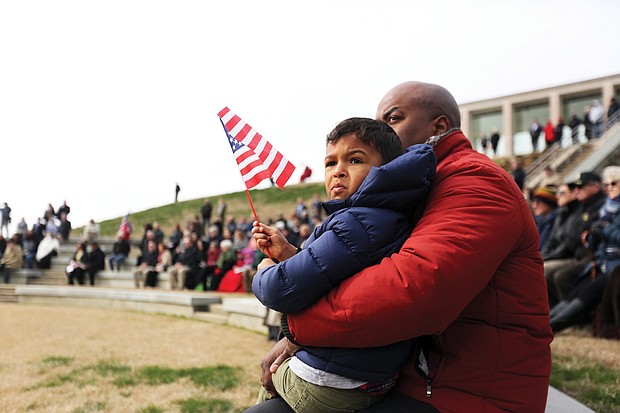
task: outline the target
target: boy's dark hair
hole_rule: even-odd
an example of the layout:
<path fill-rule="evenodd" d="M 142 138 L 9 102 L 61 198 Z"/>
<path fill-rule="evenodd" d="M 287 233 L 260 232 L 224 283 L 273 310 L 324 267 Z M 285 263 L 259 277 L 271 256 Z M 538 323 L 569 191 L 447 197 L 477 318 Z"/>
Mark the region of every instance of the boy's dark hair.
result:
<path fill-rule="evenodd" d="M 344 136 L 351 134 L 355 134 L 356 138 L 376 149 L 381 155 L 383 163 L 387 163 L 403 154 L 404 152 L 401 142 L 395 131 L 385 122 L 367 118 L 354 117 L 342 121 L 327 135 L 326 144 L 335 143 Z"/>

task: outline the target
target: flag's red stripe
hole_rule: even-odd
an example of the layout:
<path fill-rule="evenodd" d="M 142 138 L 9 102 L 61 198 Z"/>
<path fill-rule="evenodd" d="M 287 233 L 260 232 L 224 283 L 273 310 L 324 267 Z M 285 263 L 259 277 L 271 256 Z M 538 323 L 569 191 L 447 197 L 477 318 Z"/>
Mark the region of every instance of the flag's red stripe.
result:
<path fill-rule="evenodd" d="M 243 142 L 243 141 L 251 129 L 251 126 L 246 123 L 242 128 L 237 134 L 235 137 L 239 142 Z M 246 146 L 250 146 L 248 145 L 246 144 Z M 249 147 L 252 149 L 254 148 Z"/>
<path fill-rule="evenodd" d="M 231 110 L 228 107 L 224 107 L 218 114 L 219 119 L 220 118 L 222 118 Z"/>
<path fill-rule="evenodd" d="M 280 188 L 282 189 L 283 187 L 290 178 L 295 170 L 295 166 L 292 163 L 288 162 L 287 163 L 284 169 L 280 175 L 275 181 L 276 185 Z"/>
<path fill-rule="evenodd" d="M 226 129 L 230 132 L 237 124 L 241 119 L 236 115 L 232 115 L 234 116 L 226 123 Z M 234 135 L 232 136 L 236 138 L 236 136 Z"/>
<path fill-rule="evenodd" d="M 275 173 L 281 162 L 283 158 L 283 155 L 279 152 L 277 152 L 276 155 L 272 161 L 270 165 L 267 165 L 267 169 L 273 174 Z"/>

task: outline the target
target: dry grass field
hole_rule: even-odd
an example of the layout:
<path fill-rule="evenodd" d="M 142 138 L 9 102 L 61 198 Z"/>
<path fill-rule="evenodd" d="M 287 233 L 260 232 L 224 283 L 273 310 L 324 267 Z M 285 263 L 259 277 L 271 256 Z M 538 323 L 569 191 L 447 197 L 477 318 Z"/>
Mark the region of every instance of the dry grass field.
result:
<path fill-rule="evenodd" d="M 2 304 L 0 310 L 0 412 L 69 412 L 82 413 L 98 411 L 115 412 L 182 412 L 179 401 L 191 399 L 231 399 L 235 412 L 252 404 L 258 391 L 259 361 L 271 346 L 264 335 L 234 328 L 183 318 L 84 308 L 44 307 Z M 225 391 L 217 386 L 200 386 L 185 377 L 169 383 L 153 385 L 139 379 L 132 372 L 148 366 L 175 369 L 218 366 L 239 367 L 239 384 Z"/>
<path fill-rule="evenodd" d="M 146 413 L 207 411 L 214 412 L 239 412 L 253 403 L 258 388 L 259 360 L 271 346 L 264 335 L 186 318 L 84 308 L 67 308 L 2 304 L 0 310 L 0 412 L 67 412 L 71 413 L 106 412 L 142 412 Z M 592 339 L 585 331 L 568 331 L 557 336 L 552 345 L 554 358 L 565 357 L 573 362 L 606 366 L 616 371 L 620 370 L 620 341 Z M 215 373 L 215 382 L 210 382 L 208 370 L 216 366 L 230 366 L 239 380 L 232 386 L 223 385 L 224 379 Z M 188 371 L 193 368 L 206 368 L 197 373 Z M 156 371 L 154 380 L 145 373 Z"/>

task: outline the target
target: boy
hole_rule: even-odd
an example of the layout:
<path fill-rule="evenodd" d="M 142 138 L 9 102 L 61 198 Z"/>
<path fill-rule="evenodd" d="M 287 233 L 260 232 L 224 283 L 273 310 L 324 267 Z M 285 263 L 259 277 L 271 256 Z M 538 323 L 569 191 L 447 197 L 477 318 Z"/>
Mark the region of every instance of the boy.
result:
<path fill-rule="evenodd" d="M 269 308 L 285 313 L 298 312 L 329 292 L 343 280 L 398 250 L 413 229 L 412 205 L 423 207 L 426 194 L 435 173 L 436 159 L 432 148 L 426 144 L 410 146 L 404 153 L 398 136 L 386 123 L 364 118 L 351 118 L 342 122 L 328 135 L 325 163 L 325 185 L 329 200 L 322 205 L 330 215 L 312 234 L 298 254 L 278 264 L 266 259 L 258 266 L 259 271 L 253 278 L 253 290 L 258 299 Z M 352 349 L 314 347 L 301 349 L 278 369 L 273 380 L 278 393 L 296 413 L 339 410 L 351 412 L 365 408 L 377 401 L 395 385 L 399 368 L 411 355 L 411 342 L 402 342 L 383 347 Z M 260 224 L 256 223 L 253 232 L 256 239 L 265 239 Z M 266 390 L 261 388 L 259 402 L 268 398 Z M 373 305 L 370 301 L 359 305 Z"/>

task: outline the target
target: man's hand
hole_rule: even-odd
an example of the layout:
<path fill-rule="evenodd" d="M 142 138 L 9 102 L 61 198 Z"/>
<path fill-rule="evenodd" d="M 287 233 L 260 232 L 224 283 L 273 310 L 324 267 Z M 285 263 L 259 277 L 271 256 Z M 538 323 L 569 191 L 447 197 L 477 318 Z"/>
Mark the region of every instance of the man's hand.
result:
<path fill-rule="evenodd" d="M 261 363 L 261 378 L 260 380 L 262 385 L 272 397 L 276 397 L 278 395 L 272 381 L 272 376 L 283 362 L 294 354 L 300 348 L 289 342 L 288 338 L 284 338 L 274 345 L 274 346 L 263 359 Z"/>
<path fill-rule="evenodd" d="M 252 231 L 253 236 L 257 243 L 257 247 L 264 253 L 273 257 L 280 261 L 282 261 L 296 254 L 297 250 L 296 247 L 289 243 L 281 232 L 274 228 L 265 225 L 254 220 Z"/>

